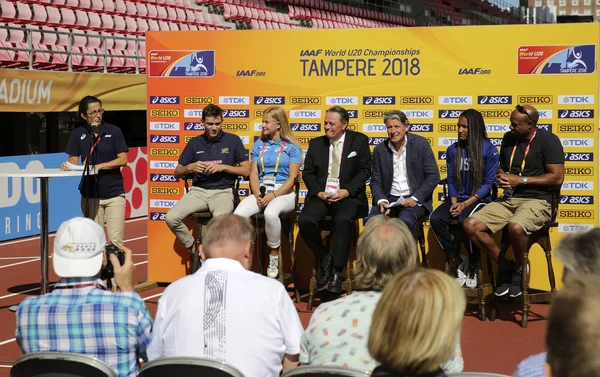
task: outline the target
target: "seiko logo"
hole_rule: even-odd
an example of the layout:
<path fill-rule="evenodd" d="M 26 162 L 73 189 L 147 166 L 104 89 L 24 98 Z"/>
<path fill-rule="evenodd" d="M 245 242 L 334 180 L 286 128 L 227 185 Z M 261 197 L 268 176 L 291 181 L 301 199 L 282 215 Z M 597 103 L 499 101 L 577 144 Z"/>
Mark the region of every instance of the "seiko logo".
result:
<path fill-rule="evenodd" d="M 472 104 L 472 96 L 439 96 L 438 98 L 438 102 L 440 105 L 445 104 L 443 105 L 462 104 L 466 105 L 468 104 Z"/>
<path fill-rule="evenodd" d="M 177 187 L 151 187 L 150 190 L 150 194 L 155 195 L 169 195 L 176 196 L 180 194 L 180 189 Z"/>
<path fill-rule="evenodd" d="M 561 218 L 586 219 L 593 219 L 594 217 L 594 211 L 592 210 L 559 210 L 558 213 L 558 217 Z"/>
<path fill-rule="evenodd" d="M 512 104 L 512 96 L 506 95 L 488 95 L 484 96 L 478 96 L 478 104 Z"/>
<path fill-rule="evenodd" d="M 512 111 L 508 110 L 480 110 L 480 112 L 484 118 L 509 118 Z"/>
<path fill-rule="evenodd" d="M 179 117 L 179 110 L 177 109 L 151 109 L 150 112 L 150 116 L 153 117 Z"/>
<path fill-rule="evenodd" d="M 242 131 L 246 131 L 250 128 L 248 123 L 225 123 L 221 126 L 223 130 Z"/>
<path fill-rule="evenodd" d="M 214 97 L 208 96 L 196 96 L 192 97 L 185 97 L 184 102 L 184 104 L 213 104 L 214 102 Z"/>
<path fill-rule="evenodd" d="M 521 104 L 539 105 L 540 104 L 553 104 L 553 96 L 551 95 L 519 95 L 517 98 L 517 102 Z"/>
<path fill-rule="evenodd" d="M 317 105 L 321 105 L 321 97 L 310 96 L 306 96 L 304 97 L 290 97 L 290 103 L 293 104 L 304 104 Z"/>
<path fill-rule="evenodd" d="M 176 131 L 180 129 L 180 122 L 150 122 L 150 130 L 159 130 L 172 131 Z"/>
<path fill-rule="evenodd" d="M 594 168 L 592 167 L 575 167 L 567 166 L 564 168 L 565 174 L 565 175 L 572 176 L 590 176 L 594 175 Z"/>
<path fill-rule="evenodd" d="M 438 127 L 439 132 L 457 132 L 458 126 L 455 124 L 439 124 Z"/>
<path fill-rule="evenodd" d="M 329 105 L 358 105 L 358 97 L 356 96 L 339 96 L 335 97 L 331 96 L 327 96 L 329 97 L 326 97 L 326 104 Z"/>
<path fill-rule="evenodd" d="M 150 148 L 150 156 L 178 156 L 179 154 L 179 149 L 175 148 Z"/>
<path fill-rule="evenodd" d="M 283 96 L 255 96 L 254 99 L 254 104 L 257 105 L 284 105 L 285 103 L 285 97 Z"/>
<path fill-rule="evenodd" d="M 564 104 L 583 105 L 594 104 L 595 100 L 595 96 L 593 95 L 559 95 L 558 98 L 558 104 Z"/>
<path fill-rule="evenodd" d="M 594 132 L 595 128 L 593 124 L 559 124 L 558 127 L 558 131 L 562 133 L 590 133 Z"/>
<path fill-rule="evenodd" d="M 403 96 L 405 97 L 400 97 L 400 104 L 419 105 L 429 105 L 434 104 L 434 97 L 432 96 Z"/>
<path fill-rule="evenodd" d="M 155 104 L 179 104 L 180 100 L 180 97 L 176 96 L 150 96 L 150 103 L 154 105 Z"/>
<path fill-rule="evenodd" d="M 363 105 L 392 105 L 396 103 L 395 98 L 394 96 L 364 96 L 363 99 Z"/>

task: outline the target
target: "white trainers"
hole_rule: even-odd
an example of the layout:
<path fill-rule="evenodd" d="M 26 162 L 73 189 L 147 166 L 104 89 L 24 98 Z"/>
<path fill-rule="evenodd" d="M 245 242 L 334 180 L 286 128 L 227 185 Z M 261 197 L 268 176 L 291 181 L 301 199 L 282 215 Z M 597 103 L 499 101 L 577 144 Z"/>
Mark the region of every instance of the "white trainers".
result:
<path fill-rule="evenodd" d="M 465 284 L 465 283 L 467 276 L 465 272 L 467 271 L 468 261 L 468 257 L 466 256 L 461 255 L 462 263 L 458 266 L 457 270 L 456 281 L 460 288 L 461 287 Z"/>
<path fill-rule="evenodd" d="M 478 278 L 477 269 L 474 267 L 469 267 L 468 270 L 466 281 L 466 283 L 465 283 L 467 287 L 473 289 L 477 288 L 478 284 Z"/>
<path fill-rule="evenodd" d="M 279 256 L 276 256 L 270 255 L 269 260 L 269 264 L 267 272 L 267 276 L 271 278 L 276 278 L 278 277 L 279 269 Z"/>

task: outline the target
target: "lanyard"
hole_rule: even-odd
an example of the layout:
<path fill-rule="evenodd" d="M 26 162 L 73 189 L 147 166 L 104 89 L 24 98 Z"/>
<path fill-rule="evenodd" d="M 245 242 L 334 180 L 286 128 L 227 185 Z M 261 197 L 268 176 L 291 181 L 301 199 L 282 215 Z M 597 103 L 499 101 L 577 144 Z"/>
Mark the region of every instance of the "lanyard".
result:
<path fill-rule="evenodd" d="M 81 284 L 66 286 L 56 286 L 55 285 L 54 290 L 61 289 L 75 289 L 91 287 L 95 287 L 102 290 L 106 290 L 106 288 L 101 285 L 97 283 L 84 283 L 86 284 Z"/>
<path fill-rule="evenodd" d="M 286 141 L 284 140 L 283 139 L 276 161 L 274 172 L 275 177 L 277 174 L 281 156 L 285 146 L 286 146 Z M 260 158 L 262 170 L 262 174 L 264 177 L 265 173 L 264 156 L 267 142 L 264 142 L 263 144 L 261 153 Z"/>
<path fill-rule="evenodd" d="M 88 155 L 88 157 L 91 156 L 94 151 L 96 147 L 99 143 L 101 140 L 101 136 L 99 135 L 97 140 L 96 141 L 92 146 Z M 86 160 L 87 160 L 87 157 L 86 157 L 83 162 L 84 165 Z"/>
<path fill-rule="evenodd" d="M 538 131 L 537 127 L 533 134 L 529 141 L 529 142 L 524 152 L 523 161 L 522 159 L 521 169 L 519 173 L 519 176 L 521 176 L 523 172 L 525 165 L 525 161 L 530 149 L 530 146 L 532 142 L 536 136 Z M 518 144 L 519 144 L 519 140 L 517 140 L 513 148 L 511 156 L 509 162 L 509 174 L 512 167 L 512 165 L 513 160 Z"/>

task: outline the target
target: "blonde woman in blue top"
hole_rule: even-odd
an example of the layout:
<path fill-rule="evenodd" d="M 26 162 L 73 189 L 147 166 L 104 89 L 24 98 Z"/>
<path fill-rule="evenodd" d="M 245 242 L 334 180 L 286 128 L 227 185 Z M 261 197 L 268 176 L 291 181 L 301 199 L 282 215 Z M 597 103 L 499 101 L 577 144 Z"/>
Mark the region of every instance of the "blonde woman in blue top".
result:
<path fill-rule="evenodd" d="M 299 143 L 293 135 L 284 109 L 274 106 L 266 109 L 263 114 L 261 137 L 255 143 L 251 152 L 251 164 L 250 183 L 251 195 L 242 201 L 233 213 L 248 218 L 264 210 L 265 224 L 265 231 L 267 238 L 267 245 L 270 251 L 270 257 L 267 275 L 272 278 L 277 278 L 279 265 L 278 252 L 281 241 L 281 227 L 280 214 L 288 213 L 294 210 L 295 203 L 294 180 L 299 176 L 302 159 L 302 154 Z"/>

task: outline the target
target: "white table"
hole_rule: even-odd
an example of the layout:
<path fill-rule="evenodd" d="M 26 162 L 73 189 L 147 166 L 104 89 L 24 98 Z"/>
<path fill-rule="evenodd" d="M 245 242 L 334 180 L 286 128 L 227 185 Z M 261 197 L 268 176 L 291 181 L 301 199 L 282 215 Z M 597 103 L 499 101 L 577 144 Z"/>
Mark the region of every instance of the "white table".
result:
<path fill-rule="evenodd" d="M 0 177 L 25 178 L 36 178 L 40 179 L 40 188 L 41 194 L 40 198 L 41 212 L 41 232 L 40 236 L 41 250 L 41 294 L 48 294 L 48 262 L 49 258 L 48 247 L 48 229 L 49 225 L 48 214 L 48 182 L 49 178 L 82 176 L 83 171 L 63 171 L 56 168 L 52 169 L 48 168 L 31 168 L 26 170 L 22 170 L 18 172 L 0 172 Z M 94 174 L 92 169 L 90 169 L 90 174 Z"/>

